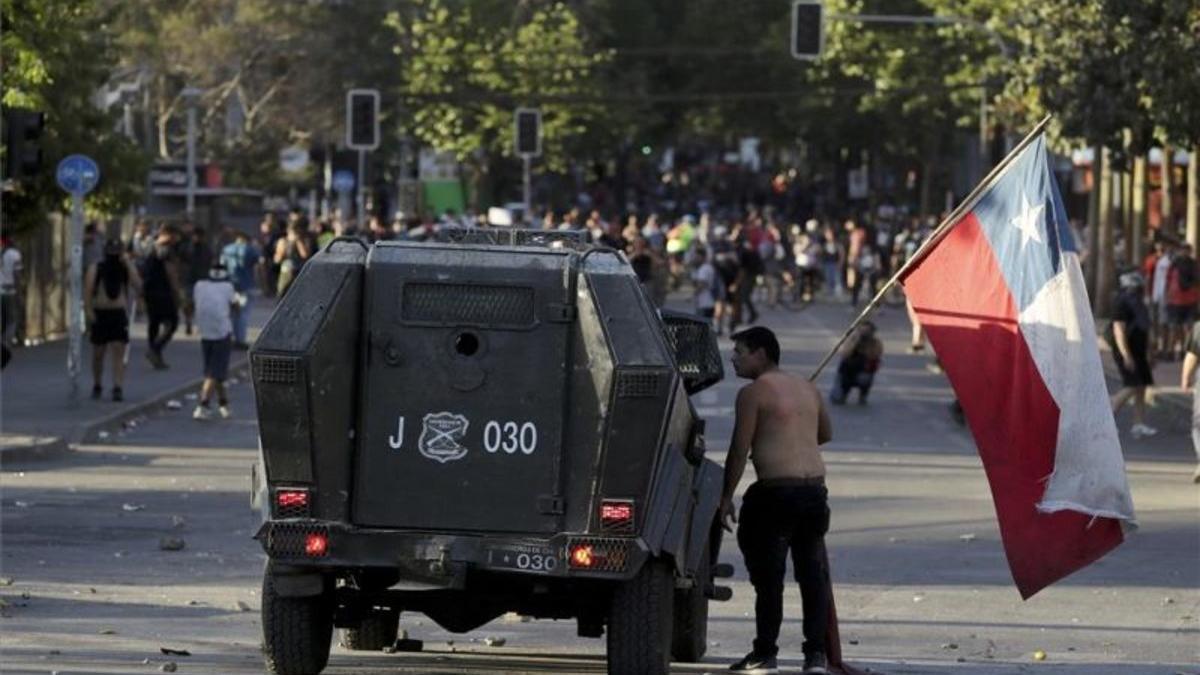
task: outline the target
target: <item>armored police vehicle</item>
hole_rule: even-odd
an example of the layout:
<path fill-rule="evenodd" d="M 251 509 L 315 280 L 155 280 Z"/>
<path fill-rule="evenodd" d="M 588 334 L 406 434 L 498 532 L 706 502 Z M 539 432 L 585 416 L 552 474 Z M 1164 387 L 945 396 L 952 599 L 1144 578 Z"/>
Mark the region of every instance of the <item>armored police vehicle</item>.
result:
<path fill-rule="evenodd" d="M 274 673 L 317 673 L 327 664 L 333 627 L 342 628 L 343 646 L 373 651 L 395 644 L 400 612 L 421 612 L 450 632 L 468 632 L 510 611 L 536 618 L 575 619 L 580 636 L 607 637 L 609 673 L 666 673 L 669 660 L 696 661 L 705 653 L 708 600 L 728 598 L 729 589 L 712 583 L 730 570 L 715 565 L 720 534 L 714 523 L 723 478 L 720 466 L 704 458 L 703 425 L 688 397 L 724 376 L 715 338 L 702 318 L 657 311 L 648 301 L 623 254 L 584 243 L 576 233 L 493 230 L 460 231 L 451 241 L 365 244 L 354 239 L 336 239 L 307 263 L 250 351 L 262 449 L 253 489 L 264 520 L 256 536 L 269 557 L 263 581 L 262 620 L 267 667 Z"/>

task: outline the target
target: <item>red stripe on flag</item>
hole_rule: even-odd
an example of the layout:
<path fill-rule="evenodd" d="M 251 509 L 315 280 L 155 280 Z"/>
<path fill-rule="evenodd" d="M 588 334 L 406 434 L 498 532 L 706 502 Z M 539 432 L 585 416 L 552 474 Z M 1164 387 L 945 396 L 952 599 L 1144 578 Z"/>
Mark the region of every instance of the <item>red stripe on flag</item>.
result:
<path fill-rule="evenodd" d="M 1048 585 L 1093 562 L 1123 541 L 1119 521 L 1066 511 L 1049 514 L 1039 513 L 1034 507 L 1044 494 L 1044 481 L 1053 471 L 1060 411 L 1042 379 L 1019 328 L 1017 310 L 995 255 L 974 214 L 969 214 L 903 279 L 904 288 L 962 405 L 987 474 L 1012 575 L 1021 594 L 1026 599 Z"/>

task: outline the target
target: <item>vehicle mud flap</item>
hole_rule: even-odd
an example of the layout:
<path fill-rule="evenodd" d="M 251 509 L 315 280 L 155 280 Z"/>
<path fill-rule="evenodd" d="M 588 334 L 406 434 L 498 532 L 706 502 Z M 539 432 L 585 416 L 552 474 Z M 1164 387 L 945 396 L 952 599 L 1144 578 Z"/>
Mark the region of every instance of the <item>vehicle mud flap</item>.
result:
<path fill-rule="evenodd" d="M 327 590 L 319 595 L 302 597 L 284 597 L 275 589 L 278 578 L 274 572 L 272 563 L 268 562 L 264 572 L 261 614 L 263 630 L 263 647 L 266 670 L 273 675 L 314 675 L 324 669 L 327 664 L 331 646 L 333 626 L 333 611 L 332 594 Z"/>
<path fill-rule="evenodd" d="M 632 673 L 647 675 L 664 675 L 668 674 L 674 619 L 674 579 L 673 564 L 662 558 L 649 560 L 634 578 L 619 585 L 613 594 L 608 621 L 607 642 L 608 675 L 626 675 Z"/>
<path fill-rule="evenodd" d="M 393 609 L 373 609 L 364 616 L 357 626 L 340 630 L 340 644 L 348 650 L 361 651 L 378 651 L 395 644 L 398 634 L 400 611 Z"/>
<path fill-rule="evenodd" d="M 674 621 L 671 652 L 673 660 L 691 664 L 700 661 L 706 653 L 707 643 L 707 624 L 709 612 L 709 602 L 707 586 L 711 584 L 711 559 L 703 554 L 695 571 L 695 583 L 689 588 L 675 590 L 674 607 Z"/>

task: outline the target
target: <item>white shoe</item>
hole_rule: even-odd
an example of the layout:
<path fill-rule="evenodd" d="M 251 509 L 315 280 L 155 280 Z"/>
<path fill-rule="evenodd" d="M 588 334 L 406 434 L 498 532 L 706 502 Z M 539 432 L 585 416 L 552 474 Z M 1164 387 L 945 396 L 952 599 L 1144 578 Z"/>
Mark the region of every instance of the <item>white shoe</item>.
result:
<path fill-rule="evenodd" d="M 196 420 L 206 420 L 211 418 L 211 413 L 207 407 L 198 405 L 194 410 L 192 416 Z"/>
<path fill-rule="evenodd" d="M 1130 430 L 1131 435 L 1136 439 L 1139 439 L 1153 436 L 1158 433 L 1158 430 L 1147 425 L 1139 423 L 1132 426 Z"/>
<path fill-rule="evenodd" d="M 222 419 L 227 419 L 231 417 L 231 412 L 228 406 L 224 405 L 220 405 L 218 409 L 220 415 Z"/>

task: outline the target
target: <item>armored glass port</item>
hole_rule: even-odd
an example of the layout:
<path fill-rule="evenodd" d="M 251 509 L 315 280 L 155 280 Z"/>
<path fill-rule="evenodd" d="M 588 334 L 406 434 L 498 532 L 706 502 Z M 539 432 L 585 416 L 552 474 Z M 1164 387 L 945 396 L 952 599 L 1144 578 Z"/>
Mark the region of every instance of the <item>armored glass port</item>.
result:
<path fill-rule="evenodd" d="M 463 356 L 472 356 L 478 352 L 480 345 L 479 338 L 474 333 L 468 332 L 463 332 L 456 337 L 454 343 L 454 348 L 457 353 Z"/>

